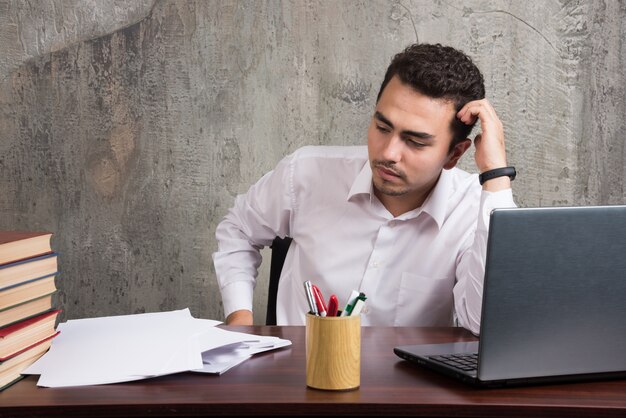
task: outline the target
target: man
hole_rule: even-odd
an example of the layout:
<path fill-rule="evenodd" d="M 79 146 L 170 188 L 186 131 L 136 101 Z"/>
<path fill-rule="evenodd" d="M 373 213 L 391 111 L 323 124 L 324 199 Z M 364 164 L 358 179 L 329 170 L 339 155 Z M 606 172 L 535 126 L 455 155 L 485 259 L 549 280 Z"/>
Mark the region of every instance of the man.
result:
<path fill-rule="evenodd" d="M 259 249 L 270 244 L 275 236 L 293 238 L 280 279 L 277 304 L 277 323 L 285 325 L 303 325 L 308 306 L 302 282 L 312 280 L 326 297 L 336 294 L 342 308 L 353 289 L 367 294 L 367 309 L 362 314 L 362 325 L 417 326 L 447 326 L 457 323 L 477 334 L 479 327 L 489 214 L 494 207 L 515 207 L 510 188 L 515 169 L 507 166 L 502 124 L 485 96 L 482 75 L 468 57 L 455 49 L 438 45 L 415 44 L 393 58 L 382 83 L 368 133 L 367 147 L 304 147 L 281 161 L 274 170 L 264 176 L 244 195 L 238 196 L 233 207 L 215 231 L 220 248 L 213 256 L 228 324 L 252 324 L 252 295 L 260 259 Z M 476 164 L 482 179 L 454 167 L 473 142 L 468 137 L 477 120 L 481 121 L 482 132 L 474 138 Z"/>

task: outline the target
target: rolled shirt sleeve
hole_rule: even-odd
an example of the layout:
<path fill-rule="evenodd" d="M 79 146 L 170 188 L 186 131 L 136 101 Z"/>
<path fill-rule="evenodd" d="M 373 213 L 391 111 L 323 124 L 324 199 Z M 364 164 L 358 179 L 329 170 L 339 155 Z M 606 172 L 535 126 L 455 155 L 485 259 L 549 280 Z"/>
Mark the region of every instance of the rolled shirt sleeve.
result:
<path fill-rule="evenodd" d="M 222 296 L 225 317 L 237 310 L 246 309 L 252 311 L 253 301 L 253 292 L 262 258 L 259 250 L 270 244 L 277 235 L 283 237 L 287 235 L 292 212 L 291 191 L 291 155 L 281 161 L 275 169 L 265 175 L 244 194 L 237 197 L 233 206 L 216 229 L 216 238 L 218 242 L 218 250 L 212 254 L 217 278 Z"/>
<path fill-rule="evenodd" d="M 478 335 L 480 327 L 483 287 L 490 216 L 493 209 L 498 208 L 509 208 L 516 207 L 512 193 L 512 189 L 507 189 L 495 192 L 482 191 L 476 230 L 468 249 L 462 255 L 456 269 L 457 282 L 454 288 L 455 312 L 459 325 Z"/>

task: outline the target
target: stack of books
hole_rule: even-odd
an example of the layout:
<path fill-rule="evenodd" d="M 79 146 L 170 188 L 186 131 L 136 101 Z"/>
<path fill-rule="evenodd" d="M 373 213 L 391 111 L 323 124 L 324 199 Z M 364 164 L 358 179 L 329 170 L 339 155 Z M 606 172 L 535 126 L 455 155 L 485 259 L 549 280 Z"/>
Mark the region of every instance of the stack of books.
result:
<path fill-rule="evenodd" d="M 52 252 L 50 240 L 53 234 L 46 232 L 28 232 L 0 231 L 0 392 L 23 378 L 21 372 L 45 353 L 51 345 L 52 340 L 58 333 L 55 328 L 57 316 L 60 311 L 52 308 L 52 294 L 56 291 L 55 278 L 57 272 L 57 254 Z"/>

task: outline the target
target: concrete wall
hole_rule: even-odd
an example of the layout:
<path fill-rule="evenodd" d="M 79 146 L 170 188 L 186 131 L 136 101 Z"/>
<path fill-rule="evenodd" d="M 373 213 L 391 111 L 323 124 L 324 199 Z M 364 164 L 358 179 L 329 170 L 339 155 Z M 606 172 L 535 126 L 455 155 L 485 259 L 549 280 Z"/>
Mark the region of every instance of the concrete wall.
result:
<path fill-rule="evenodd" d="M 0 0 L 0 229 L 54 230 L 54 247 L 60 254 L 57 302 L 68 318 L 190 308 L 194 316 L 221 319 L 223 314 L 210 254 L 216 249 L 214 229 L 234 200 L 284 155 L 305 144 L 363 144 L 379 84 L 391 56 L 414 41 L 447 43 L 469 53 L 485 74 L 487 92 L 505 125 L 510 163 L 519 168 L 513 191 L 520 206 L 625 203 L 624 179 L 626 17 L 626 2 L 585 0 L 524 2 L 475 0 L 463 2 L 401 1 L 72 1 Z M 263 323 L 268 269 L 263 266 L 256 296 L 256 323 Z M 464 157 L 463 168 L 474 171 L 472 155 Z"/>

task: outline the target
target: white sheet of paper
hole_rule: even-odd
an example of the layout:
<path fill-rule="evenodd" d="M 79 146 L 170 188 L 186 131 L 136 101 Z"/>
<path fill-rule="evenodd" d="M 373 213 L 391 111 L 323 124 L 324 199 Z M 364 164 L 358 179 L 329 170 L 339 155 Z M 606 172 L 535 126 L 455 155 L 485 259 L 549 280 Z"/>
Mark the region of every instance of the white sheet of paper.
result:
<path fill-rule="evenodd" d="M 59 325 L 60 334 L 55 338 L 49 352 L 22 373 L 27 374 L 42 374 L 37 385 L 50 387 L 73 386 L 122 382 L 190 370 L 202 366 L 201 353 L 198 336 L 221 322 L 192 318 L 188 309 L 179 311 L 72 320 Z"/>
<path fill-rule="evenodd" d="M 205 330 L 205 331 L 198 335 L 201 352 L 204 352 L 215 348 L 224 346 L 235 343 L 244 342 L 250 342 L 273 341 L 278 340 L 278 337 L 266 336 L 262 336 L 251 334 L 230 331 L 214 327 Z"/>
<path fill-rule="evenodd" d="M 216 374 L 221 374 L 235 366 L 250 358 L 252 354 L 245 347 L 245 343 L 235 343 L 222 347 L 218 347 L 203 353 L 202 352 L 203 367 L 192 371 L 196 372 Z"/>
<path fill-rule="evenodd" d="M 202 353 L 203 367 L 192 371 L 200 373 L 222 374 L 233 367 L 252 357 L 255 354 L 284 347 L 291 345 L 291 341 L 275 337 L 255 336 L 261 341 L 235 343 L 216 348 Z"/>
<path fill-rule="evenodd" d="M 60 333 L 53 341 L 51 349 L 41 358 L 27 369 L 23 374 L 41 374 L 38 386 L 57 387 L 104 384 L 131 381 L 186 371 L 221 374 L 257 353 L 290 345 L 290 341 L 274 337 L 235 332 L 214 327 L 222 322 L 193 318 L 188 309 L 178 311 L 71 320 L 58 326 Z"/>

